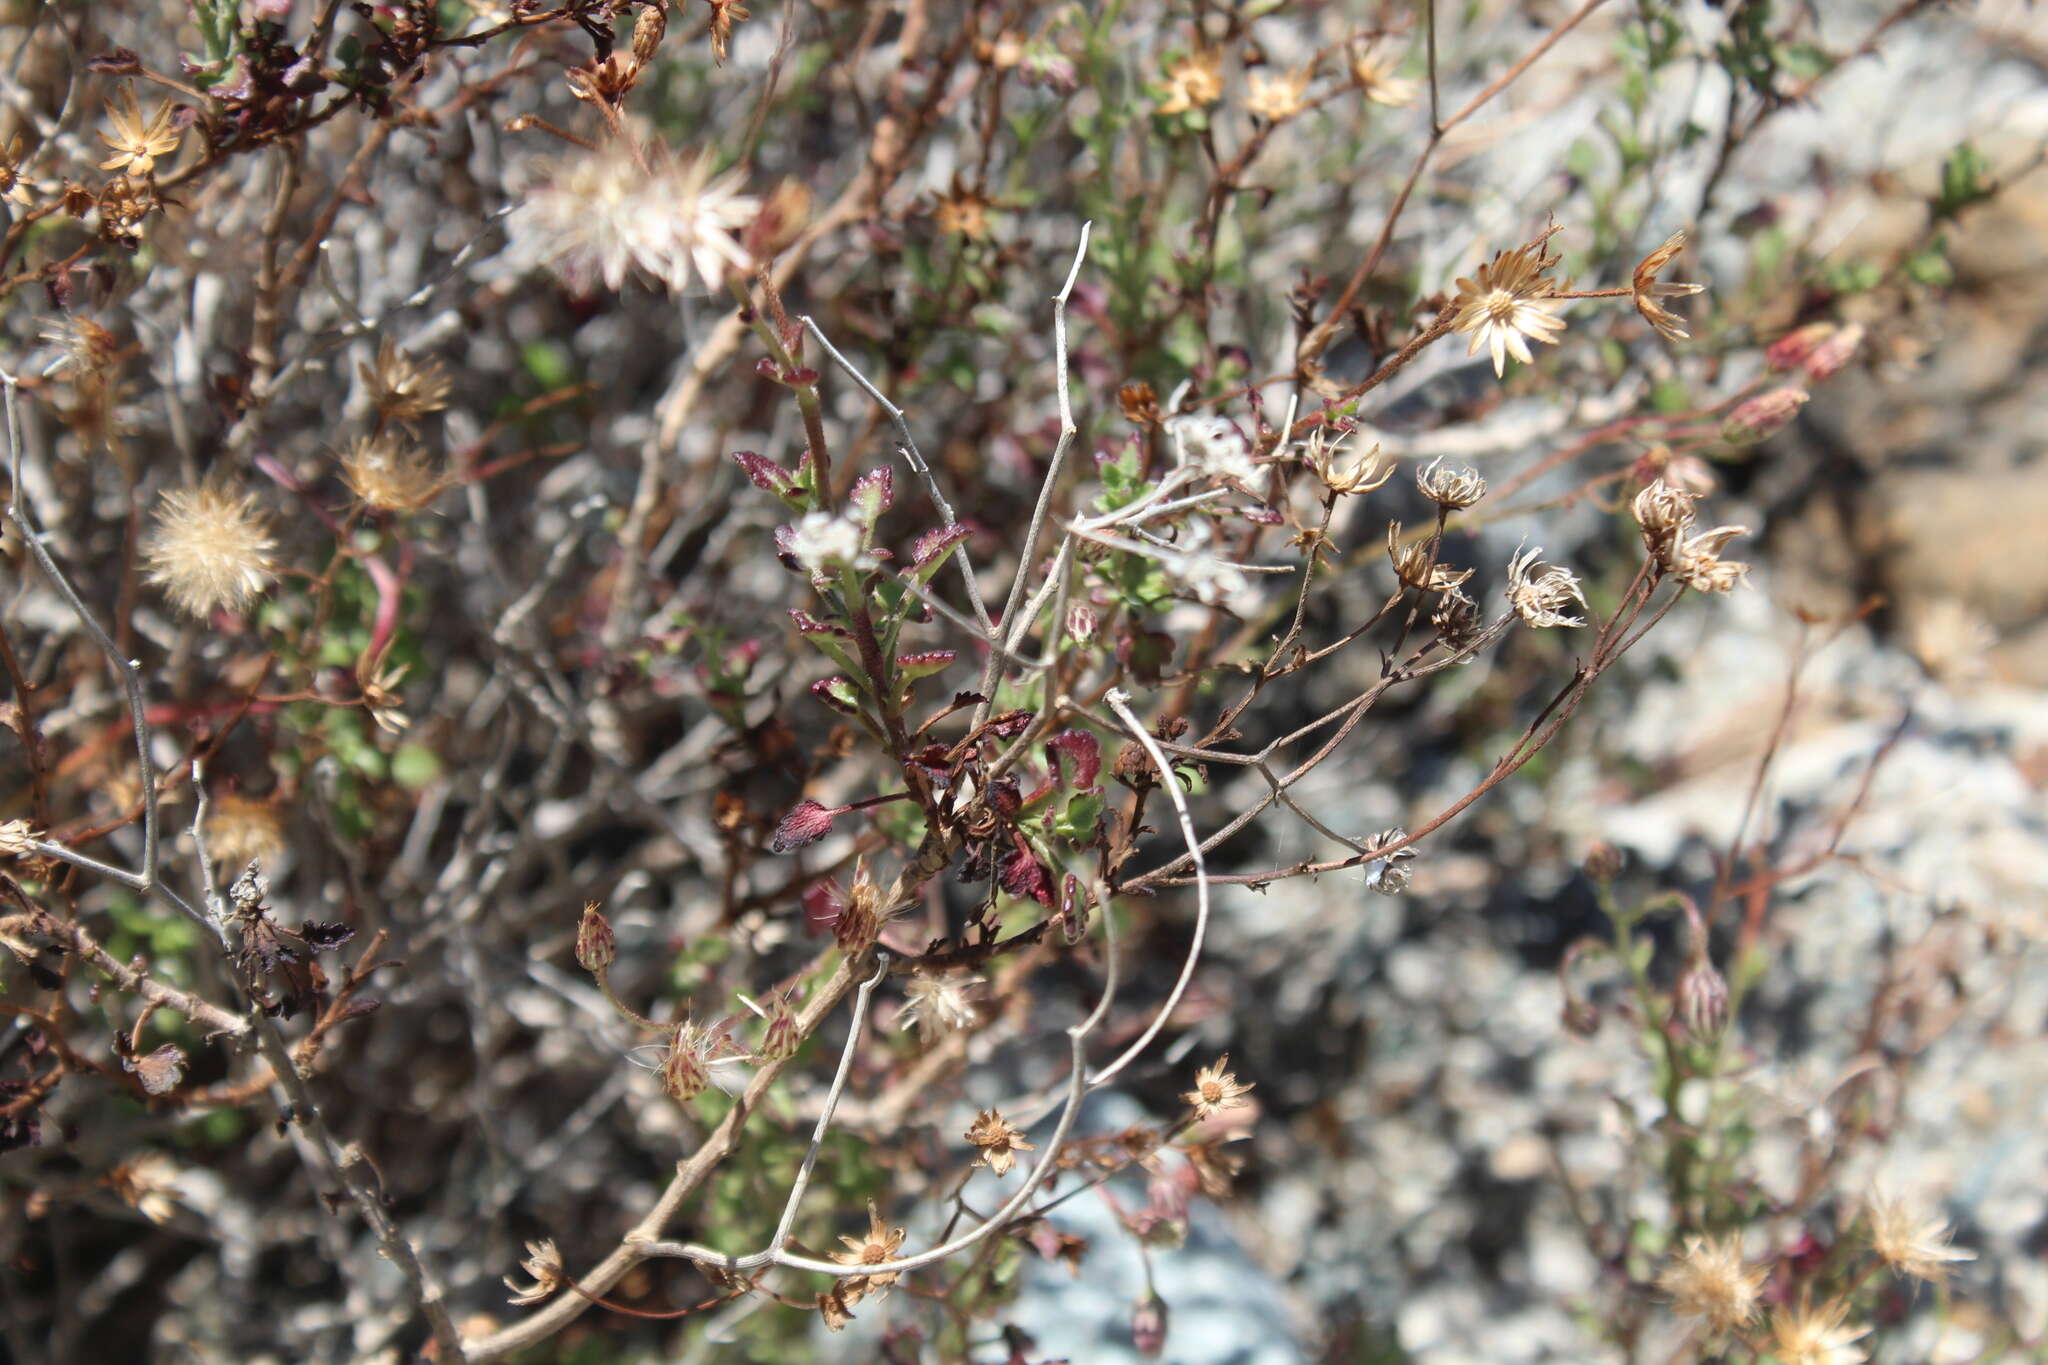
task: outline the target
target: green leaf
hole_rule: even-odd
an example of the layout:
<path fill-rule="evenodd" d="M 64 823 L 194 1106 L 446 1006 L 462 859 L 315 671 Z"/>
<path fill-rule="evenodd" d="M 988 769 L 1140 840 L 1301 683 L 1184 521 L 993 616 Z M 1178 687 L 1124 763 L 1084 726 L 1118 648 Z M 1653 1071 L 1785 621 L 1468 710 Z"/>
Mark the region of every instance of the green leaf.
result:
<path fill-rule="evenodd" d="M 1942 168 L 1940 190 L 1933 204 L 1933 215 L 1937 221 L 1952 219 L 1964 209 L 1991 197 L 1996 188 L 1987 182 L 1990 163 L 1968 141 L 1958 145 L 1945 161 Z"/>

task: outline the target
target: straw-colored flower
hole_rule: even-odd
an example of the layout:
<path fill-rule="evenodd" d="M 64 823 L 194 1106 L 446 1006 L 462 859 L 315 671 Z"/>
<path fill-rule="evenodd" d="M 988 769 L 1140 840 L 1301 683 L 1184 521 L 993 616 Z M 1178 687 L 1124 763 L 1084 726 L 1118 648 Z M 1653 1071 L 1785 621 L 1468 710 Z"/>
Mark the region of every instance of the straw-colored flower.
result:
<path fill-rule="evenodd" d="M 514 1292 L 509 1302 L 517 1306 L 524 1307 L 545 1301 L 566 1283 L 565 1265 L 556 1244 L 550 1239 L 526 1242 L 527 1256 L 521 1266 L 536 1282 L 530 1286 L 522 1286 L 510 1275 L 503 1277 L 503 1283 Z"/>
<path fill-rule="evenodd" d="M 1748 572 L 1748 564 L 1723 560 L 1719 553 L 1733 537 L 1749 533 L 1745 526 L 1721 526 L 1689 537 L 1674 546 L 1670 568 L 1674 576 L 1685 585 L 1703 593 L 1721 593 L 1731 591 Z"/>
<path fill-rule="evenodd" d="M 1197 1120 L 1205 1120 L 1220 1112 L 1246 1107 L 1250 1102 L 1242 1098 L 1254 1088 L 1253 1084 L 1240 1083 L 1228 1069 L 1227 1053 L 1211 1065 L 1198 1070 L 1194 1089 L 1183 1094 L 1182 1098 L 1192 1109 Z"/>
<path fill-rule="evenodd" d="M 1165 73 L 1166 95 L 1157 108 L 1158 113 L 1167 115 L 1182 113 L 1214 103 L 1222 94 L 1221 51 L 1212 49 L 1199 49 L 1174 63 Z"/>
<path fill-rule="evenodd" d="M 1975 1253 L 1954 1249 L 1949 1243 L 1950 1232 L 1944 1220 L 1904 1200 L 1875 1193 L 1864 1202 L 1873 1251 L 1884 1264 L 1899 1275 L 1935 1282 L 1944 1279 L 1952 1263 L 1975 1259 Z"/>
<path fill-rule="evenodd" d="M 1682 324 L 1683 320 L 1659 303 L 1660 298 L 1689 296 L 1701 292 L 1704 286 L 1697 283 L 1658 281 L 1657 275 L 1685 245 L 1687 234 L 1682 230 L 1675 233 L 1638 265 L 1632 277 L 1632 299 L 1639 312 L 1661 336 L 1670 341 L 1686 340 L 1689 335 Z"/>
<path fill-rule="evenodd" d="M 995 1110 L 983 1110 L 965 1135 L 966 1140 L 978 1149 L 974 1164 L 985 1165 L 997 1177 L 1005 1176 L 1014 1166 L 1017 1152 L 1036 1150 L 1034 1145 L 1024 1140 L 1022 1131 L 1012 1125 Z"/>
<path fill-rule="evenodd" d="M 369 391 L 373 404 L 384 419 L 410 426 L 428 414 L 448 406 L 451 385 L 445 369 L 437 360 L 419 360 L 400 348 L 387 336 L 381 343 L 372 363 L 358 365 L 358 373 Z"/>
<path fill-rule="evenodd" d="M 1503 374 L 1508 355 L 1525 364 L 1532 363 L 1529 340 L 1553 345 L 1566 323 L 1555 314 L 1560 304 L 1553 296 L 1553 284 L 1541 275 L 1556 259 L 1544 253 L 1539 242 L 1496 254 L 1492 263 L 1480 266 L 1474 279 L 1457 279 L 1458 293 L 1454 331 L 1473 336 L 1467 355 L 1476 355 L 1484 348 L 1491 352 L 1497 377 Z"/>
<path fill-rule="evenodd" d="M 32 183 L 22 168 L 24 159 L 18 136 L 4 150 L 0 150 L 0 200 L 27 208 L 33 204 Z"/>
<path fill-rule="evenodd" d="M 890 1228 L 882 1218 L 875 1204 L 871 1201 L 868 1207 L 870 1226 L 865 1238 L 840 1237 L 848 1250 L 831 1254 L 833 1261 L 847 1266 L 873 1265 L 895 1259 L 907 1235 L 906 1228 Z M 848 1306 L 855 1304 L 868 1293 L 895 1283 L 899 1276 L 897 1272 L 883 1272 L 874 1274 L 845 1277 L 841 1282 L 840 1289 Z"/>
<path fill-rule="evenodd" d="M 220 866 L 238 871 L 254 860 L 270 865 L 283 856 L 286 840 L 282 814 L 275 804 L 228 792 L 211 801 L 204 827 L 209 856 Z"/>
<path fill-rule="evenodd" d="M 1420 91 L 1420 82 L 1394 75 L 1397 64 L 1393 58 L 1376 53 L 1369 44 L 1359 43 L 1353 47 L 1350 64 L 1352 75 L 1367 100 L 1388 107 L 1401 107 L 1413 102 Z"/>
<path fill-rule="evenodd" d="M 600 154 L 577 156 L 557 165 L 552 179 L 527 196 L 507 225 L 515 259 L 549 266 L 575 290 L 618 289 L 636 272 L 680 293 L 695 280 L 716 288 L 729 270 L 746 270 L 751 260 L 732 234 L 752 222 L 760 207 L 756 198 L 738 193 L 744 174 L 736 169 L 715 177 L 708 153 L 685 159 L 656 144 L 645 149 L 643 162 L 622 139 L 614 139 Z"/>
<path fill-rule="evenodd" d="M 1711 1240 L 1697 1236 L 1688 1238 L 1682 1251 L 1657 1278 L 1658 1287 L 1671 1297 L 1673 1310 L 1681 1316 L 1702 1318 L 1717 1332 L 1744 1326 L 1754 1318 L 1766 1271 L 1745 1268 L 1738 1237 Z"/>
<path fill-rule="evenodd" d="M 132 86 L 124 85 L 119 92 L 124 107 L 109 107 L 105 113 L 113 134 L 102 131 L 98 136 L 115 153 L 100 165 L 101 170 L 127 170 L 139 175 L 151 175 L 158 159 L 169 157 L 179 146 L 182 133 L 171 128 L 174 106 L 165 100 L 146 121 Z"/>
<path fill-rule="evenodd" d="M 1867 1353 L 1852 1344 L 1869 1334 L 1869 1327 L 1853 1328 L 1847 1326 L 1848 1304 L 1840 1302 L 1826 1303 L 1816 1309 L 1803 1301 L 1798 1311 L 1782 1310 L 1775 1314 L 1772 1323 L 1772 1351 L 1781 1365 L 1859 1365 L 1868 1359 Z"/>
<path fill-rule="evenodd" d="M 1249 91 L 1245 107 L 1250 114 L 1276 123 L 1300 113 L 1306 104 L 1306 94 L 1310 81 L 1310 71 L 1306 67 L 1282 74 L 1252 72 L 1248 79 Z"/>
<path fill-rule="evenodd" d="M 1535 629 L 1562 626 L 1577 627 L 1585 625 L 1583 617 L 1567 615 L 1568 609 L 1575 606 L 1583 612 L 1587 605 L 1577 578 L 1571 571 L 1560 566 L 1539 564 L 1540 548 L 1519 553 L 1509 563 L 1507 592 L 1512 608 L 1525 623 Z"/>
<path fill-rule="evenodd" d="M 414 511 L 428 504 L 448 486 L 448 479 L 423 450 L 389 431 L 378 435 L 358 437 L 341 456 L 342 477 L 352 494 L 366 507 L 380 511 Z"/>
<path fill-rule="evenodd" d="M 1483 498 L 1487 488 L 1485 479 L 1473 468 L 1445 468 L 1440 457 L 1416 472 L 1416 484 L 1422 494 L 1446 510 L 1460 510 L 1471 507 Z"/>
<path fill-rule="evenodd" d="M 245 610 L 278 573 L 269 521 L 253 495 L 221 483 L 168 489 L 160 497 L 155 526 L 142 548 L 148 577 L 184 613 L 203 620 L 219 609 Z"/>

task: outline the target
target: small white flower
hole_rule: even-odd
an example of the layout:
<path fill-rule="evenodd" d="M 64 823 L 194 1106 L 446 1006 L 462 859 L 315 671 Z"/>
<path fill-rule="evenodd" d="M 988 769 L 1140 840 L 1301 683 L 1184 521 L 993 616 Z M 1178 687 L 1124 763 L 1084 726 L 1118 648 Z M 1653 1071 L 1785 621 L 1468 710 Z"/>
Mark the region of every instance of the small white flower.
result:
<path fill-rule="evenodd" d="M 807 513 L 794 527 L 787 541 L 789 551 L 807 571 L 816 576 L 823 576 L 847 566 L 864 567 L 861 527 L 849 518 L 820 511 Z"/>
<path fill-rule="evenodd" d="M 1192 413 L 1169 418 L 1164 425 L 1183 460 L 1211 478 L 1235 483 L 1256 494 L 1262 492 L 1258 485 L 1263 473 L 1252 457 L 1251 443 L 1235 424 L 1215 413 Z"/>

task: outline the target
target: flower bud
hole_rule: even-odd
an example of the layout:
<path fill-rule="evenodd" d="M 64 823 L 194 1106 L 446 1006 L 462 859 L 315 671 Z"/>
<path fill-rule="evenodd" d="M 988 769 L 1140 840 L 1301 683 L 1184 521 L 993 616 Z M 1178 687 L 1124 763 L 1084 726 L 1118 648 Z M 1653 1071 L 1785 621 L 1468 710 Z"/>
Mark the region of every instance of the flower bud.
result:
<path fill-rule="evenodd" d="M 1723 439 L 1734 445 L 1753 444 L 1774 434 L 1786 426 L 1810 397 L 1805 389 L 1794 386 L 1787 386 L 1749 399 L 1737 406 L 1727 419 L 1722 432 Z"/>
<path fill-rule="evenodd" d="M 1154 1291 L 1149 1293 L 1134 1306 L 1131 1322 L 1132 1344 L 1142 1357 L 1150 1359 L 1157 1358 L 1162 1354 L 1167 1339 L 1169 1323 L 1168 1305 Z"/>
<path fill-rule="evenodd" d="M 1814 351 L 1838 329 L 1834 323 L 1820 322 L 1806 325 L 1789 332 L 1770 345 L 1765 352 L 1766 363 L 1772 372 L 1782 373 L 1803 368 Z"/>
<path fill-rule="evenodd" d="M 1856 353 L 1865 337 L 1865 328 L 1858 323 L 1839 330 L 1816 346 L 1806 358 L 1804 365 L 1808 379 L 1814 382 L 1825 380 L 1841 369 Z"/>
<path fill-rule="evenodd" d="M 796 1020 L 789 1010 L 786 1002 L 778 998 L 769 1017 L 759 1054 L 768 1061 L 783 1061 L 795 1055 L 803 1041 L 798 1033 Z"/>
<path fill-rule="evenodd" d="M 1069 636 L 1079 644 L 1085 645 L 1092 641 L 1099 627 L 1099 616 L 1093 608 L 1083 603 L 1070 604 L 1067 615 L 1067 629 Z"/>
<path fill-rule="evenodd" d="M 1730 997 L 1726 981 L 1703 952 L 1695 955 L 1682 972 L 1676 986 L 1676 997 L 1678 1017 L 1692 1037 L 1701 1041 L 1711 1041 L 1726 1028 L 1729 1018 Z"/>
<path fill-rule="evenodd" d="M 1608 843 L 1602 841 L 1596 843 L 1588 850 L 1583 863 L 1583 869 L 1590 880 L 1602 883 L 1611 882 L 1620 872 L 1623 862 L 1623 856 L 1619 849 Z"/>
<path fill-rule="evenodd" d="M 689 1022 L 676 1026 L 659 1069 L 659 1074 L 664 1091 L 679 1102 L 688 1102 L 705 1091 L 710 1083 L 703 1042 L 699 1031 Z"/>
<path fill-rule="evenodd" d="M 605 917 L 599 912 L 598 902 L 590 902 L 584 907 L 577 931 L 575 946 L 576 959 L 580 967 L 594 975 L 601 975 L 609 970 L 616 957 L 614 933 Z"/>
<path fill-rule="evenodd" d="M 642 7 L 634 26 L 631 42 L 631 50 L 635 60 L 643 65 L 652 61 L 665 32 L 667 24 L 665 4 L 658 3 Z"/>

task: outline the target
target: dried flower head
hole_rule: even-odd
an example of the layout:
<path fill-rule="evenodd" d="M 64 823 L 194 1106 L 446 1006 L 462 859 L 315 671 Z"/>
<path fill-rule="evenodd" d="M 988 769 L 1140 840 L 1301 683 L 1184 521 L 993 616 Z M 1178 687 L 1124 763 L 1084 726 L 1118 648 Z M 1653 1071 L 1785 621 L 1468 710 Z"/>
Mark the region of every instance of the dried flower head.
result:
<path fill-rule="evenodd" d="M 868 1207 L 870 1226 L 865 1238 L 840 1237 L 848 1251 L 833 1253 L 831 1259 L 842 1265 L 854 1266 L 879 1264 L 895 1258 L 907 1235 L 906 1228 L 888 1228 L 872 1200 Z M 897 1272 L 882 1272 L 870 1275 L 850 1276 L 841 1281 L 841 1290 L 849 1307 L 869 1293 L 895 1283 L 898 1278 Z"/>
<path fill-rule="evenodd" d="M 47 372 L 54 374 L 61 373 L 75 384 L 103 383 L 112 375 L 120 358 L 122 348 L 118 339 L 113 333 L 93 320 L 81 315 L 73 315 L 44 328 L 41 334 L 43 339 L 58 346 L 62 353 Z"/>
<path fill-rule="evenodd" d="M 215 798 L 210 804 L 204 828 L 210 858 L 225 868 L 242 868 L 252 861 L 276 862 L 287 848 L 282 812 L 274 802 L 251 799 L 236 793 L 226 793 Z"/>
<path fill-rule="evenodd" d="M 650 144 L 638 158 L 625 138 L 616 138 L 598 154 L 576 157 L 557 164 L 549 181 L 530 194 L 512 215 L 507 227 L 515 259 L 551 267 L 573 290 L 620 289 L 636 271 L 679 293 L 697 280 L 716 288 L 729 270 L 745 270 L 751 262 L 732 233 L 747 226 L 760 208 L 757 199 L 738 193 L 744 174 L 736 170 L 715 177 L 709 153 L 683 159 L 660 144 Z"/>
<path fill-rule="evenodd" d="M 1459 278 L 1453 331 L 1472 334 L 1468 356 L 1489 349 L 1498 377 L 1504 374 L 1505 361 L 1509 354 L 1524 364 L 1533 363 L 1529 340 L 1553 345 L 1566 324 L 1556 313 L 1561 304 L 1554 297 L 1554 284 L 1542 276 L 1558 259 L 1546 253 L 1542 239 L 1496 255 L 1492 263 L 1480 266 L 1474 279 Z"/>
<path fill-rule="evenodd" d="M 24 170 L 20 139 L 16 136 L 4 150 L 0 150 L 0 200 L 22 207 L 31 207 L 34 202 L 32 182 Z"/>
<path fill-rule="evenodd" d="M 1714 1332 L 1723 1332 L 1747 1325 L 1755 1316 L 1766 1270 L 1745 1268 L 1739 1237 L 1732 1236 L 1717 1240 L 1689 1236 L 1681 1253 L 1658 1275 L 1657 1286 L 1671 1297 L 1673 1310 L 1681 1316 L 1703 1318 Z"/>
<path fill-rule="evenodd" d="M 162 204 L 150 178 L 125 175 L 116 175 L 105 184 L 95 203 L 100 216 L 100 236 L 110 244 L 132 249 L 140 244 L 143 224 Z"/>
<path fill-rule="evenodd" d="M 514 1292 L 509 1300 L 513 1305 L 523 1307 L 542 1302 L 551 1297 L 566 1283 L 566 1269 L 558 1248 L 551 1239 L 526 1242 L 527 1257 L 522 1263 L 522 1269 L 536 1281 L 532 1286 L 523 1287 L 510 1275 L 503 1277 L 503 1283 Z"/>
<path fill-rule="evenodd" d="M 1417 852 L 1411 845 L 1403 844 L 1389 852 L 1381 852 L 1409 837 L 1404 829 L 1397 827 L 1379 833 L 1365 840 L 1365 852 L 1370 859 L 1365 865 L 1365 884 L 1372 890 L 1383 895 L 1392 896 L 1402 894 L 1410 884 Z"/>
<path fill-rule="evenodd" d="M 358 365 L 358 373 L 371 394 L 372 403 L 384 420 L 410 426 L 428 414 L 447 407 L 451 385 L 444 367 L 436 360 L 417 360 L 387 337 L 381 341 L 373 363 Z"/>
<path fill-rule="evenodd" d="M 179 1194 L 176 1183 L 180 1174 L 179 1167 L 172 1159 L 160 1153 L 148 1152 L 113 1168 L 103 1178 L 104 1184 L 120 1199 L 153 1223 L 166 1224 L 175 1214 Z"/>
<path fill-rule="evenodd" d="M 1221 1112 L 1247 1107 L 1249 1102 L 1242 1098 L 1254 1088 L 1253 1084 L 1240 1083 L 1228 1069 L 1227 1053 L 1211 1065 L 1198 1069 L 1194 1089 L 1183 1093 L 1182 1098 L 1191 1108 L 1197 1121 L 1206 1120 Z"/>
<path fill-rule="evenodd" d="M 269 521 L 253 494 L 217 482 L 166 490 L 160 497 L 155 526 L 142 547 L 149 578 L 186 614 L 204 620 L 217 610 L 245 610 L 278 573 Z"/>
<path fill-rule="evenodd" d="M 388 641 L 376 654 L 365 654 L 356 661 L 355 677 L 362 704 L 375 724 L 389 734 L 400 735 L 410 724 L 410 719 L 402 709 L 403 700 L 398 690 L 411 668 L 411 663 L 386 666 L 392 642 Z"/>
<path fill-rule="evenodd" d="M 152 175 L 157 159 L 169 157 L 179 146 L 181 133 L 171 127 L 175 107 L 167 100 L 145 122 L 139 102 L 132 86 L 123 85 L 118 93 L 123 106 L 107 108 L 105 115 L 113 133 L 100 132 L 99 137 L 115 154 L 100 164 L 100 170 L 130 171 L 139 176 Z"/>
<path fill-rule="evenodd" d="M 1006 1175 L 1014 1166 L 1017 1152 L 1036 1150 L 1034 1145 L 1024 1140 L 1022 1131 L 1007 1122 L 996 1110 L 982 1110 L 965 1135 L 967 1142 L 978 1149 L 974 1164 L 985 1165 L 997 1178 Z"/>
<path fill-rule="evenodd" d="M 1774 1315 L 1772 1323 L 1772 1352 L 1781 1365 L 1859 1365 L 1868 1359 L 1867 1353 L 1852 1344 L 1869 1334 L 1869 1327 L 1851 1329 L 1846 1322 L 1850 1306 L 1844 1301 L 1831 1302 L 1815 1308 L 1803 1300 L 1798 1311 L 1780 1310 Z"/>
<path fill-rule="evenodd" d="M 1248 77 L 1249 91 L 1246 104 L 1248 113 L 1272 122 L 1279 122 L 1300 113 L 1306 105 L 1306 94 L 1311 78 L 1309 69 L 1304 67 L 1282 74 L 1255 71 Z"/>
<path fill-rule="evenodd" d="M 1476 602 L 1459 589 L 1453 588 L 1441 596 L 1430 619 L 1444 648 L 1454 652 L 1462 652 L 1471 648 L 1481 637 L 1483 622 Z M 1469 656 L 1460 662 L 1471 662 Z"/>
<path fill-rule="evenodd" d="M 378 511 L 413 511 L 424 507 L 449 486 L 449 481 L 424 450 L 389 430 L 378 435 L 358 437 L 341 456 L 342 479 L 356 499 L 366 507 Z"/>
<path fill-rule="evenodd" d="M 1694 520 L 1696 499 L 1690 492 L 1659 479 L 1642 489 L 1633 501 L 1632 512 L 1641 530 L 1646 548 L 1664 568 L 1670 568 L 1678 542 L 1689 533 Z"/>
<path fill-rule="evenodd" d="M 1342 437 L 1329 439 L 1324 428 L 1318 428 L 1309 438 L 1306 458 L 1319 477 L 1333 494 L 1355 496 L 1376 490 L 1390 480 L 1396 467 L 1393 461 L 1382 457 L 1379 444 L 1341 466 L 1338 458 L 1342 450 Z"/>
<path fill-rule="evenodd" d="M 1157 107 L 1157 112 L 1164 115 L 1179 114 L 1214 103 L 1222 94 L 1221 51 L 1214 49 L 1199 49 L 1177 61 L 1165 71 L 1166 95 Z"/>
<path fill-rule="evenodd" d="M 729 1073 L 734 1066 L 753 1060 L 738 1049 L 724 1029 L 702 1028 L 689 1020 L 674 1026 L 656 1067 L 665 1092 L 678 1101 L 687 1103 L 715 1083 L 724 1089 L 735 1080 Z"/>
<path fill-rule="evenodd" d="M 1457 571 L 1435 560 L 1434 555 L 1440 544 L 1433 538 L 1404 546 L 1401 542 L 1401 523 L 1390 520 L 1387 535 L 1387 553 L 1397 578 L 1405 586 L 1429 592 L 1448 592 L 1458 588 L 1471 577 L 1473 570 Z"/>
<path fill-rule="evenodd" d="M 1720 559 L 1720 552 L 1731 538 L 1749 533 L 1745 526 L 1722 526 L 1688 537 L 1676 545 L 1672 551 L 1671 572 L 1679 581 L 1699 592 L 1718 593 L 1731 591 L 1748 572 L 1748 564 Z"/>
<path fill-rule="evenodd" d="M 1378 54 L 1368 42 L 1359 42 L 1353 45 L 1350 61 L 1352 77 L 1367 100 L 1388 107 L 1401 107 L 1413 102 L 1420 90 L 1420 81 L 1394 75 L 1398 63 L 1391 56 Z"/>
<path fill-rule="evenodd" d="M 1485 480 L 1472 468 L 1446 469 L 1440 458 L 1416 472 L 1416 484 L 1423 495 L 1447 510 L 1461 510 L 1473 506 L 1484 497 L 1487 487 Z"/>
<path fill-rule="evenodd" d="M 715 64 L 723 65 L 729 55 L 734 24 L 749 19 L 751 15 L 747 7 L 738 0 L 706 0 L 711 9 L 709 33 Z"/>
<path fill-rule="evenodd" d="M 1865 1201 L 1864 1211 L 1868 1221 L 1872 1249 L 1879 1259 L 1898 1275 L 1934 1282 L 1944 1280 L 1951 1264 L 1975 1259 L 1975 1253 L 1957 1250 L 1949 1244 L 1950 1232 L 1945 1220 L 1901 1198 L 1873 1192 Z"/>
<path fill-rule="evenodd" d="M 1560 566 L 1539 564 L 1540 549 L 1519 552 L 1509 563 L 1507 592 L 1511 606 L 1524 623 L 1536 629 L 1562 626 L 1577 627 L 1585 625 L 1585 618 L 1566 614 L 1572 606 L 1584 611 L 1587 605 L 1577 578 L 1571 571 Z"/>
<path fill-rule="evenodd" d="M 994 203 L 982 189 L 969 186 L 956 174 L 947 194 L 937 200 L 933 208 L 934 221 L 940 232 L 976 240 L 987 239 L 990 235 L 989 211 Z"/>
<path fill-rule="evenodd" d="M 1660 282 L 1657 275 L 1684 247 L 1688 235 L 1682 230 L 1675 233 L 1636 267 L 1632 280 L 1632 299 L 1638 311 L 1659 335 L 1670 341 L 1686 340 L 1689 335 L 1682 324 L 1683 320 L 1658 302 L 1660 298 L 1683 297 L 1701 292 L 1704 286 L 1698 283 Z"/>
<path fill-rule="evenodd" d="M 974 1005 L 966 996 L 970 988 L 983 983 L 984 978 L 945 976 L 920 971 L 913 974 L 905 987 L 905 1002 L 897 1017 L 897 1027 L 901 1030 L 916 1025 L 921 1040 L 928 1044 L 945 1035 L 972 1027 L 978 1018 Z"/>
<path fill-rule="evenodd" d="M 0 824 L 0 856 L 23 857 L 34 851 L 33 845 L 44 836 L 25 819 L 13 819 Z"/>

